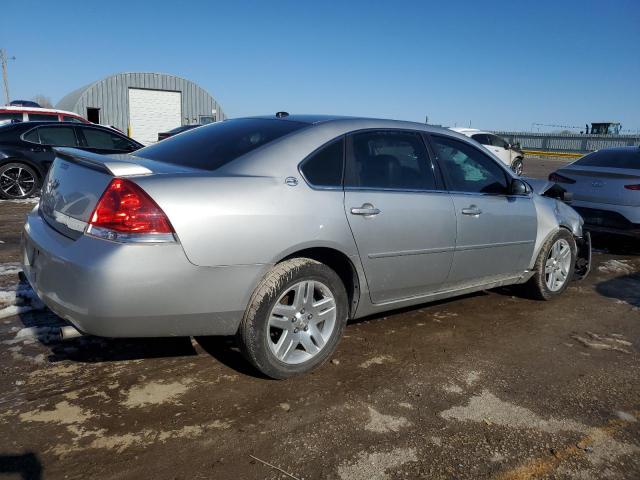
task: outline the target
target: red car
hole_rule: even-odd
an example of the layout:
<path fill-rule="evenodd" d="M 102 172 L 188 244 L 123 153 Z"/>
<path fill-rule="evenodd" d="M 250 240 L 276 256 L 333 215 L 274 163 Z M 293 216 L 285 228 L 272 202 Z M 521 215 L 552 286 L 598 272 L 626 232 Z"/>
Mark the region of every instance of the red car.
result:
<path fill-rule="evenodd" d="M 91 123 L 77 114 L 72 112 L 61 110 L 22 106 L 0 106 L 0 124 L 4 123 L 8 123 L 12 121 L 59 121 L 83 123 Z"/>

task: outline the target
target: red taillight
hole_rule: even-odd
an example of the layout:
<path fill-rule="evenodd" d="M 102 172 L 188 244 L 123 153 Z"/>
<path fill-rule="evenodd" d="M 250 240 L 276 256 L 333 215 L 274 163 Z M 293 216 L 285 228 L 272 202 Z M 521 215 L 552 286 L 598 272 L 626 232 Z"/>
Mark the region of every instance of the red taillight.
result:
<path fill-rule="evenodd" d="M 577 182 L 574 180 L 564 176 L 557 173 L 551 173 L 548 178 L 548 180 L 557 183 L 574 184 Z"/>
<path fill-rule="evenodd" d="M 134 183 L 125 179 L 115 178 L 110 183 L 98 202 L 92 215 L 89 223 L 91 227 L 96 227 L 114 232 L 129 234 L 172 234 L 174 231 L 167 217 L 157 204 L 138 186 Z"/>
<path fill-rule="evenodd" d="M 633 184 L 629 185 L 625 185 L 624 188 L 629 190 L 640 191 L 640 184 Z"/>

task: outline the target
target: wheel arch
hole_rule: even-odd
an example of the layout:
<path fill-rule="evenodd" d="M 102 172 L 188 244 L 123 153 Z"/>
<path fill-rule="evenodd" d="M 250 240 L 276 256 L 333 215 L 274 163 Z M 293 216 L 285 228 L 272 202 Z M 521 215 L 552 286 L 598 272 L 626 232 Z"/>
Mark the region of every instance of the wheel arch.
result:
<path fill-rule="evenodd" d="M 360 279 L 356 267 L 350 258 L 343 252 L 335 248 L 323 246 L 317 246 L 301 249 L 288 254 L 276 262 L 277 263 L 294 258 L 304 257 L 313 259 L 326 265 L 335 271 L 342 281 L 346 289 L 349 301 L 349 318 L 353 318 L 358 305 L 361 293 L 361 288 Z"/>

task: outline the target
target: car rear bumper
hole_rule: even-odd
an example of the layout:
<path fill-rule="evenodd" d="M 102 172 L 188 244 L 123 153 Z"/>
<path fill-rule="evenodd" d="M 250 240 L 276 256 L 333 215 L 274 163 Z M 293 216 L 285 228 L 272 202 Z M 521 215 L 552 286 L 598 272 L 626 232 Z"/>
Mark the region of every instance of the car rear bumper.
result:
<path fill-rule="evenodd" d="M 600 204 L 585 202 L 574 201 L 571 205 L 583 217 L 585 224 L 585 229 L 596 232 L 601 232 L 612 233 L 635 236 L 640 236 L 640 207 L 626 206 L 621 206 L 610 204 Z"/>
<path fill-rule="evenodd" d="M 211 267 L 198 267 L 189 262 L 179 244 L 136 245 L 115 243 L 84 235 L 75 241 L 52 230 L 35 210 L 28 216 L 23 233 L 23 267 L 26 278 L 43 302 L 59 316 L 69 321 L 83 333 L 108 337 L 148 337 L 214 335 L 229 335 L 235 333 L 254 287 L 270 266 L 262 265 Z"/>

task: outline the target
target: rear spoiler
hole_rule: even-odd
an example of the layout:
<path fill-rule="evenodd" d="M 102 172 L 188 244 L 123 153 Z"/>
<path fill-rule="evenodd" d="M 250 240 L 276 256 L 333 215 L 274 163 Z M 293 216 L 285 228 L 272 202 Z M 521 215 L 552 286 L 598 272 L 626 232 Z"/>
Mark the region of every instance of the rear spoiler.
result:
<path fill-rule="evenodd" d="M 95 170 L 99 170 L 110 174 L 117 177 L 152 174 L 153 172 L 149 169 L 136 163 L 128 161 L 121 161 L 109 156 L 90 152 L 74 148 L 62 147 L 57 147 L 53 149 L 57 157 L 70 162 L 82 165 Z"/>

